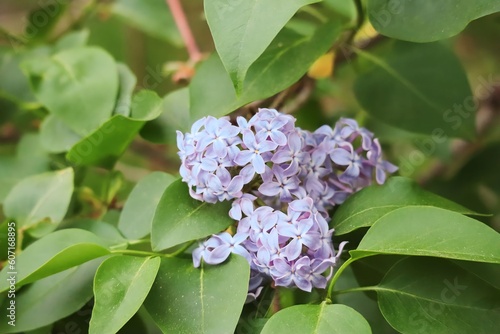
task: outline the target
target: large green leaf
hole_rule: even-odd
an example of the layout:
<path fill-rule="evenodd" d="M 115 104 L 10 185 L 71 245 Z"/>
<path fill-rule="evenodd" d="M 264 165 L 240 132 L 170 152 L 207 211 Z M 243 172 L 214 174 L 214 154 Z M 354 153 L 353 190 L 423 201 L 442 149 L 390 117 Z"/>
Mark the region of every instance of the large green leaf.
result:
<path fill-rule="evenodd" d="M 17 285 L 24 285 L 54 274 L 96 258 L 109 254 L 104 242 L 97 236 L 87 231 L 76 229 L 66 229 L 54 232 L 36 241 L 30 245 L 17 256 L 15 268 L 5 267 L 0 273 L 0 292 L 7 290 L 9 286 L 7 279 L 13 270 L 17 271 L 16 280 Z"/>
<path fill-rule="evenodd" d="M 225 0 L 205 0 L 204 4 L 206 17 L 219 55 L 236 88 L 238 93 L 242 92 L 242 86 L 247 72 L 249 68 L 265 50 L 280 31 L 291 18 L 297 10 L 306 5 L 320 1 L 318 0 L 275 0 L 271 2 L 259 0 L 250 0 L 229 2 Z"/>
<path fill-rule="evenodd" d="M 190 334 L 195 333 L 233 333 L 241 313 L 247 294 L 250 271 L 248 262 L 242 257 L 233 254 L 228 262 L 215 266 L 204 265 L 200 268 L 194 268 L 191 260 L 175 258 L 167 258 L 163 259 L 155 282 L 145 302 L 145 306 L 157 324 L 164 333 Z"/>
<path fill-rule="evenodd" d="M 6 196 L 15 185 L 17 183 L 26 177 L 46 171 L 49 165 L 49 159 L 48 154 L 42 147 L 40 141 L 40 136 L 36 134 L 32 134 L 28 133 L 23 136 L 17 146 L 17 151 L 15 156 L 11 156 L 1 155 L 0 164 L 0 203 L 3 203 Z"/>
<path fill-rule="evenodd" d="M 380 310 L 376 299 L 377 295 L 374 291 L 369 291 L 364 293 L 347 293 L 335 295 L 333 297 L 333 303 L 340 304 L 350 307 L 360 313 L 368 322 L 371 328 L 374 333 L 395 334 L 399 333 L 395 331 L 384 318 Z M 346 268 L 338 278 L 335 284 L 336 290 L 340 290 L 356 288 L 366 285 L 359 283 L 358 275 L 355 277 L 354 265 L 364 260 L 364 259 L 356 261 Z M 380 276 L 378 271 L 370 271 L 362 273 L 368 275 L 363 277 L 363 279 L 370 280 L 372 279 L 371 274 L 375 273 L 379 279 L 373 284 L 368 284 L 367 286 L 379 284 L 384 275 Z M 377 260 L 379 256 L 369 258 L 367 259 Z M 391 268 L 389 267 L 384 272 L 384 274 Z"/>
<path fill-rule="evenodd" d="M 27 229 L 42 222 L 52 225 L 54 228 L 61 222 L 65 215 L 69 205 L 73 191 L 73 177 L 74 173 L 72 168 L 67 168 L 62 170 L 40 174 L 28 177 L 17 183 L 7 196 L 4 203 L 4 211 L 7 217 L 15 219 L 17 223 L 17 227 Z"/>
<path fill-rule="evenodd" d="M 394 43 L 387 54 L 374 54 L 356 50 L 362 61 L 366 63 L 366 69 L 358 77 L 354 87 L 356 97 L 366 111 L 374 117 L 391 125 L 410 131 L 431 135 L 435 141 L 440 142 L 447 137 L 459 137 L 471 140 L 475 134 L 475 128 L 474 124 L 476 108 L 471 90 L 465 73 L 458 59 L 453 52 L 440 43 L 418 44 L 398 41 Z"/>
<path fill-rule="evenodd" d="M 75 228 L 85 230 L 90 232 L 94 234 L 103 240 L 106 246 L 115 248 L 126 248 L 127 244 L 127 240 L 123 237 L 118 229 L 114 225 L 101 221 L 89 219 L 76 219 L 66 226 L 63 227 L 68 228 Z"/>
<path fill-rule="evenodd" d="M 83 28 L 85 29 L 70 32 L 62 36 L 57 42 L 54 46 L 54 50 L 56 53 L 67 49 L 83 47 L 87 44 L 90 33 L 89 29 Z"/>
<path fill-rule="evenodd" d="M 242 91 L 238 97 L 235 92 L 231 80 L 218 56 L 215 54 L 200 66 L 190 86 L 191 123 L 206 115 L 221 116 L 227 114 L 249 102 L 269 97 L 287 88 L 301 78 L 307 71 L 314 61 L 328 50 L 341 33 L 341 22 L 336 21 L 326 23 L 315 30 L 313 34 L 305 36 L 286 28 L 281 31 L 268 48 L 250 68 L 246 76 Z"/>
<path fill-rule="evenodd" d="M 319 305 L 298 305 L 286 308 L 280 311 L 271 317 L 262 330 L 261 334 L 278 334 L 301 333 L 333 334 L 356 333 L 362 334 L 365 333 L 371 334 L 371 328 L 365 318 L 356 311 L 348 306 L 337 304 L 334 305 L 324 302 Z"/>
<path fill-rule="evenodd" d="M 68 151 L 72 147 L 83 138 L 73 131 L 64 121 L 54 114 L 50 114 L 43 121 L 40 128 L 40 139 L 44 149 L 52 153 L 59 153 Z"/>
<path fill-rule="evenodd" d="M 153 172 L 142 179 L 134 188 L 130 194 L 122 210 L 118 226 L 125 236 L 130 239 L 140 239 L 150 234 L 154 215 L 161 198 L 166 189 L 175 179 L 172 175 L 160 172 Z"/>
<path fill-rule="evenodd" d="M 89 333 L 117 333 L 138 310 L 146 298 L 154 281 L 160 265 L 160 258 L 144 258 L 125 256 L 114 256 L 104 261 L 97 271 L 94 281 L 94 288 L 95 302 L 90 323 L 90 328 Z"/>
<path fill-rule="evenodd" d="M 388 213 L 402 207 L 427 207 L 432 206 L 458 212 L 464 214 L 475 214 L 474 212 L 460 205 L 422 189 L 412 180 L 404 177 L 391 177 L 383 186 L 375 185 L 366 188 L 349 197 L 337 210 L 334 215 L 332 221 L 332 225 L 335 229 L 335 234 L 340 235 L 348 233 L 359 228 L 373 225 L 379 219 Z"/>
<path fill-rule="evenodd" d="M 379 305 L 384 316 L 391 325 L 401 333 L 448 333 L 452 334 L 467 333 L 495 333 L 500 326 L 500 291 L 482 281 L 470 272 L 446 260 L 426 258 L 415 258 L 411 257 L 397 263 L 387 274 L 380 285 L 374 288 L 377 292 Z"/>
<path fill-rule="evenodd" d="M 435 1 L 431 0 L 409 1 L 375 0 L 369 0 L 367 9 L 369 18 L 373 26 L 381 33 L 387 36 L 399 39 L 416 42 L 429 42 L 450 37 L 457 34 L 464 29 L 469 22 L 478 18 L 495 12 L 500 11 L 500 2 L 493 0 L 477 0 L 473 1 L 463 0 L 443 0 Z"/>
<path fill-rule="evenodd" d="M 87 137 L 84 138 L 71 148 L 66 157 L 68 160 L 77 165 L 95 165 L 107 168 L 112 167 L 116 161 L 123 153 L 145 123 L 147 121 L 154 119 L 161 113 L 163 100 L 151 91 L 143 90 L 134 96 L 132 103 L 131 117 L 127 117 L 119 114 L 115 115 Z"/>
<path fill-rule="evenodd" d="M 171 13 L 168 8 L 167 3 L 163 0 L 150 0 L 146 1 L 126 0 L 116 0 L 111 7 L 113 13 L 124 20 L 128 24 L 132 25 L 141 30 L 153 36 L 169 42 L 177 46 L 182 46 L 183 44 L 181 37 L 178 31 Z"/>
<path fill-rule="evenodd" d="M 187 185 L 179 179 L 170 184 L 163 194 L 157 207 L 153 220 L 151 235 L 153 250 L 158 251 L 163 250 L 183 243 L 189 241 L 202 238 L 212 234 L 220 232 L 235 222 L 228 215 L 231 205 L 228 201 L 211 204 L 193 199 L 189 194 Z"/>
<path fill-rule="evenodd" d="M 118 74 L 116 64 L 113 58 L 103 50 L 95 47 L 83 47 L 66 50 L 58 53 L 49 58 L 27 60 L 21 65 L 30 78 L 32 88 L 37 98 L 49 111 L 57 116 L 67 124 L 77 134 L 86 135 L 92 132 L 108 119 L 113 110 L 118 90 Z"/>
<path fill-rule="evenodd" d="M 440 257 L 452 259 L 492 263 L 500 263 L 500 234 L 489 227 L 478 221 L 455 212 L 433 207 L 404 207 L 390 212 L 381 218 L 369 229 L 356 250 L 351 251 L 352 256 L 356 258 L 378 254 L 390 254 L 413 255 Z"/>
<path fill-rule="evenodd" d="M 16 295 L 16 326 L 12 327 L 5 321 L 0 322 L 0 333 L 23 332 L 51 324 L 56 321 L 64 318 L 77 311 L 91 299 L 93 295 L 92 286 L 93 279 L 97 268 L 103 259 L 96 259 L 77 267 L 71 268 L 59 273 L 45 278 L 34 283 Z M 4 304 L 1 309 L 5 309 L 8 306 Z"/>

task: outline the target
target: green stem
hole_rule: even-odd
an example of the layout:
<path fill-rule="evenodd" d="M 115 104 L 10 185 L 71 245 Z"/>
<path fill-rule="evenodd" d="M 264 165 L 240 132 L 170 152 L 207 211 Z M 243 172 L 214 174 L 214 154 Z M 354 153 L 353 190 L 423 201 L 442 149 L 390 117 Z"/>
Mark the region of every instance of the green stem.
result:
<path fill-rule="evenodd" d="M 301 11 L 308 14 L 317 19 L 322 23 L 326 23 L 328 20 L 322 13 L 315 8 L 310 6 L 305 6 L 301 8 Z"/>
<path fill-rule="evenodd" d="M 370 286 L 366 287 L 359 287 L 341 290 L 338 290 L 333 292 L 333 296 L 349 293 L 354 292 L 372 291 L 376 290 L 377 287 L 373 286 Z"/>
<path fill-rule="evenodd" d="M 340 267 L 335 273 L 329 285 L 327 295 L 327 299 L 331 300 L 333 289 L 336 282 L 342 273 L 350 264 L 356 260 L 357 259 L 350 258 L 345 262 L 344 262 Z"/>
<path fill-rule="evenodd" d="M 195 243 L 195 240 L 188 242 L 184 244 L 184 246 L 175 251 L 175 252 L 167 254 L 164 254 L 164 256 L 169 257 L 174 257 L 185 252 L 189 247 Z"/>
<path fill-rule="evenodd" d="M 191 241 L 184 244 L 181 248 L 171 253 L 160 253 L 145 251 L 134 250 L 124 249 L 114 249 L 123 246 L 141 244 L 150 241 L 146 240 L 135 240 L 127 243 L 113 246 L 110 253 L 119 254 L 125 254 L 143 256 L 157 256 L 171 258 L 169 257 L 174 257 L 182 253 L 192 245 L 196 241 Z"/>
<path fill-rule="evenodd" d="M 116 250 L 111 250 L 111 253 L 116 254 L 136 255 L 139 256 L 164 256 L 167 254 L 163 254 L 152 252 L 143 251 L 133 250 L 126 250 L 128 249 L 123 250 L 115 249 Z"/>

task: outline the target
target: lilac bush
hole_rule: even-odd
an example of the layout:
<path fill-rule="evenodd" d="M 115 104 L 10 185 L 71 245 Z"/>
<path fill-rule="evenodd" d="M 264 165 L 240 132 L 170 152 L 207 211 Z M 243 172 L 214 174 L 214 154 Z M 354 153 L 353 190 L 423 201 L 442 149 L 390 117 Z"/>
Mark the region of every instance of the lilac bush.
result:
<path fill-rule="evenodd" d="M 236 221 L 235 233 L 221 232 L 200 243 L 192 253 L 194 267 L 200 266 L 202 260 L 211 265 L 222 263 L 233 253 L 243 256 L 251 266 L 251 278 L 249 295 L 255 298 L 266 281 L 272 280 L 276 286 L 297 287 L 305 291 L 325 287 L 345 243 L 340 243 L 338 251 L 334 249 L 332 241 L 333 230 L 328 225 L 330 218 L 329 211 L 335 206 L 343 203 L 348 196 L 372 183 L 373 179 L 380 184 L 384 183 L 387 174 L 395 172 L 398 168 L 383 159 L 380 143 L 368 130 L 360 127 L 355 120 L 342 118 L 336 124 L 334 128 L 324 125 L 312 133 L 295 126 L 295 118 L 272 109 L 262 109 L 249 120 L 239 116 L 234 126 L 228 117 L 217 119 L 210 116 L 202 118 L 193 125 L 190 133 L 177 132 L 177 143 L 182 164 L 180 170 L 182 180 L 188 184 L 191 197 L 209 203 L 232 200 L 232 207 L 228 215 Z"/>

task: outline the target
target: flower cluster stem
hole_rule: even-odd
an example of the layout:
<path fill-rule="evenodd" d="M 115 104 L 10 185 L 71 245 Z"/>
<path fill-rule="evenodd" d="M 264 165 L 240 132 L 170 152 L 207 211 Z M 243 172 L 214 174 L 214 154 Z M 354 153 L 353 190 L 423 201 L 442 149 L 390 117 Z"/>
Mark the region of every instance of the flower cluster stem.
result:
<path fill-rule="evenodd" d="M 190 27 L 184 11 L 180 2 L 180 0 L 166 0 L 166 2 L 169 7 L 177 27 L 185 44 L 187 50 L 191 61 L 195 63 L 202 59 L 202 54 L 199 49 Z"/>
<path fill-rule="evenodd" d="M 356 260 L 351 257 L 347 261 L 343 263 L 335 273 L 332 279 L 329 284 L 327 294 L 327 299 L 331 300 L 334 286 L 336 282 L 342 273 L 350 264 Z"/>

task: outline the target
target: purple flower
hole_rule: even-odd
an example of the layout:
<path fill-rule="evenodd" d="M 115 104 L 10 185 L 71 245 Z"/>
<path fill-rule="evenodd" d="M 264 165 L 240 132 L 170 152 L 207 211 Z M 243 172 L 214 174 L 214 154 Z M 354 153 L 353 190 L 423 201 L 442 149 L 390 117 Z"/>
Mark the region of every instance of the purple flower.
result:
<path fill-rule="evenodd" d="M 273 278 L 277 286 L 291 287 L 295 285 L 301 289 L 310 292 L 312 289 L 312 283 L 307 277 L 303 275 L 309 271 L 307 270 L 299 270 L 304 266 L 310 266 L 310 260 L 306 255 L 295 261 L 288 261 L 282 258 L 278 258 L 274 260 L 274 265 L 271 271 L 271 275 Z"/>
<path fill-rule="evenodd" d="M 227 148 L 228 144 L 227 140 L 236 137 L 240 130 L 238 127 L 232 125 L 227 119 L 223 118 L 217 119 L 213 117 L 209 116 L 205 123 L 205 130 L 203 134 L 200 138 L 197 144 L 196 149 L 198 151 L 203 151 L 208 145 L 213 144 L 214 151 L 218 157 L 224 157 L 227 153 Z"/>
<path fill-rule="evenodd" d="M 376 180 L 378 184 L 384 184 L 386 177 L 386 172 L 393 173 L 397 171 L 399 168 L 389 162 L 382 159 L 382 150 L 378 139 L 374 139 L 371 150 L 367 154 L 368 159 L 371 164 L 375 167 L 376 175 Z"/>
<path fill-rule="evenodd" d="M 233 219 L 239 221 L 242 217 L 242 213 L 247 216 L 251 216 L 254 210 L 254 200 L 258 197 L 252 196 L 254 195 L 244 193 L 241 197 L 236 199 L 232 202 L 232 206 L 229 212 L 229 216 Z"/>
<path fill-rule="evenodd" d="M 199 267 L 201 262 L 201 258 L 205 260 L 207 255 L 209 255 L 212 250 L 216 247 L 220 245 L 220 243 L 218 239 L 212 237 L 205 241 L 201 243 L 199 243 L 199 246 L 195 249 L 192 251 L 193 264 L 195 268 Z"/>
<path fill-rule="evenodd" d="M 219 201 L 229 200 L 235 198 L 240 198 L 242 195 L 243 181 L 243 177 L 238 175 L 231 179 L 231 175 L 229 173 L 226 169 L 220 169 L 216 175 L 212 174 L 208 174 L 206 183 L 207 187 L 204 197 L 205 201 L 211 203 L 215 203 Z"/>
<path fill-rule="evenodd" d="M 306 246 L 310 249 L 315 250 L 320 247 L 319 241 L 319 233 L 311 229 L 313 225 L 312 219 L 306 219 L 294 224 L 290 224 L 280 225 L 277 227 L 279 235 L 285 236 L 291 238 L 291 241 L 284 248 L 285 252 L 284 253 L 285 257 L 289 260 L 293 260 L 297 259 L 300 255 L 302 251 L 303 246 Z"/>
<path fill-rule="evenodd" d="M 344 182 L 344 181 L 349 182 L 358 177 L 360 174 L 362 166 L 362 161 L 358 154 L 354 150 L 352 144 L 346 142 L 346 145 L 341 148 L 334 149 L 330 155 L 332 161 L 338 165 L 343 166 L 347 166 L 346 170 L 339 176 L 339 179 Z"/>
<path fill-rule="evenodd" d="M 278 165 L 274 165 L 272 168 L 272 173 L 274 177 L 271 176 L 268 181 L 264 180 L 264 181 L 258 189 L 261 194 L 268 196 L 278 196 L 282 202 L 290 202 L 292 199 L 292 193 L 299 188 L 299 179 L 293 174 L 295 174 L 293 170 L 283 170 L 283 168 Z"/>
<path fill-rule="evenodd" d="M 202 260 L 208 264 L 221 264 L 232 252 L 245 257 L 250 264 L 251 276 L 249 281 L 248 300 L 253 300 L 259 295 L 266 278 L 273 279 L 277 286 L 295 287 L 308 292 L 313 288 L 325 288 L 345 244 L 341 242 L 336 253 L 331 239 L 334 231 L 328 227 L 330 209 L 340 204 L 351 194 L 371 184 L 374 178 L 381 185 L 389 174 L 398 168 L 383 159 L 379 141 L 367 130 L 359 126 L 355 120 L 342 118 L 332 127 L 324 125 L 312 133 L 295 127 L 295 118 L 272 109 L 260 109 L 251 119 L 237 118 L 237 126 L 230 123 L 229 118 L 205 117 L 194 123 L 190 133 L 177 132 L 178 155 L 181 159 L 180 176 L 189 186 L 189 193 L 195 199 L 211 203 L 228 200 L 233 201 L 228 215 L 237 221 L 235 236 L 225 232 L 212 236 L 193 250 L 193 265 L 198 268 Z"/>
<path fill-rule="evenodd" d="M 213 236 L 220 244 L 217 246 L 206 255 L 204 257 L 205 261 L 209 264 L 218 264 L 224 262 L 228 258 L 231 253 L 234 253 L 243 256 L 250 264 L 251 258 L 250 254 L 246 248 L 241 245 L 247 238 L 248 236 L 244 234 L 237 233 L 233 236 L 226 232 L 224 232 Z"/>
<path fill-rule="evenodd" d="M 258 140 L 262 141 L 266 140 L 270 140 L 280 146 L 283 146 L 287 144 L 287 138 L 285 134 L 281 130 L 286 123 L 288 123 L 286 119 L 275 118 L 269 122 L 261 122 L 261 129 L 257 132 L 256 136 Z"/>
<path fill-rule="evenodd" d="M 247 149 L 239 152 L 234 160 L 235 163 L 240 166 L 244 166 L 249 163 L 253 166 L 256 173 L 261 174 L 265 171 L 265 162 L 261 154 L 276 149 L 277 144 L 273 142 L 265 140 L 261 142 L 257 142 L 255 135 L 251 132 L 245 132 L 243 135 L 243 143 Z"/>

